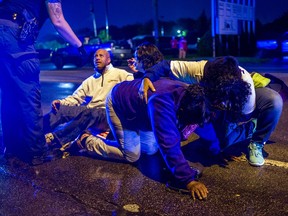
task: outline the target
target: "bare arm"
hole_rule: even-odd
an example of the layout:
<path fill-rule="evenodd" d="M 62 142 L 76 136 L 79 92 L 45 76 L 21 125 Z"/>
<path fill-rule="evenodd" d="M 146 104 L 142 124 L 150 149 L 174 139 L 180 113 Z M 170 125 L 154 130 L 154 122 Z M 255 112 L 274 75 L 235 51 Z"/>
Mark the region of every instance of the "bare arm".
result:
<path fill-rule="evenodd" d="M 78 48 L 81 47 L 82 43 L 76 35 L 70 26 L 65 19 L 63 14 L 61 2 L 57 2 L 53 1 L 54 2 L 48 0 L 46 3 L 47 9 L 51 20 L 54 26 L 61 36 L 68 42 L 72 45 Z"/>

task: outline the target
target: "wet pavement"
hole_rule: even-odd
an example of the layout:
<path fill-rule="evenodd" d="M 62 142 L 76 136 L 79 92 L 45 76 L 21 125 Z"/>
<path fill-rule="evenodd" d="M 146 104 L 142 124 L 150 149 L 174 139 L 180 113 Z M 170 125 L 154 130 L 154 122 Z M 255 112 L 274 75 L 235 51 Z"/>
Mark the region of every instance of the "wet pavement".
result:
<path fill-rule="evenodd" d="M 287 99 L 285 100 L 283 112 L 280 121 L 269 142 L 265 147 L 265 151 L 269 154 L 263 167 L 251 167 L 243 156 L 240 162 L 230 161 L 226 169 L 214 163 L 203 151 L 197 137 L 192 137 L 190 143 L 183 146 L 188 160 L 202 165 L 204 169 L 203 175 L 200 180 L 208 187 L 209 195 L 206 201 L 193 200 L 187 195 L 168 190 L 165 185 L 168 179 L 165 166 L 160 155 L 148 156 L 142 156 L 139 162 L 133 165 L 116 161 L 110 161 L 84 156 L 72 156 L 35 167 L 30 167 L 16 159 L 7 161 L 1 158 L 0 167 L 0 216 L 38 215 L 59 216 L 77 215 L 81 216 L 108 215 L 114 216 L 139 215 L 151 216 L 156 215 L 166 216 L 183 215 L 213 215 L 217 216 L 236 215 L 255 216 L 270 215 L 277 216 L 288 215 L 288 139 L 287 135 L 288 111 Z M 43 109 L 46 113 L 50 108 L 50 102 L 54 99 L 60 98 L 72 93 L 77 87 L 79 82 L 92 73 L 90 68 L 79 71 L 74 70 L 58 71 L 41 71 L 43 103 Z M 274 71 L 268 70 L 264 72 L 270 72 L 277 77 L 288 83 L 288 75 L 278 70 Z M 239 154 L 244 149 L 237 149 Z"/>

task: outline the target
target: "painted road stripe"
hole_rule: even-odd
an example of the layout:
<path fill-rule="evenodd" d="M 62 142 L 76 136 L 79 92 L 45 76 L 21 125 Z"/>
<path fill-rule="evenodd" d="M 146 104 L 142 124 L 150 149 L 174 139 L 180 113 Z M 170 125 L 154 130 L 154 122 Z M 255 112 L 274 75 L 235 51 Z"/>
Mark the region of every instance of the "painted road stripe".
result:
<path fill-rule="evenodd" d="M 288 162 L 284 162 L 275 160 L 265 159 L 265 165 L 275 166 L 284 168 L 288 169 Z"/>

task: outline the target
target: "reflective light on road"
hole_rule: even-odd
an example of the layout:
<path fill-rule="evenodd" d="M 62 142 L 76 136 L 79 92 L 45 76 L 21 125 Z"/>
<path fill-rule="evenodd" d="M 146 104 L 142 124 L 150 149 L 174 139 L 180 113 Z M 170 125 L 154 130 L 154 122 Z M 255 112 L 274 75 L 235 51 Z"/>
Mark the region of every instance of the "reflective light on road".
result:
<path fill-rule="evenodd" d="M 70 83 L 59 83 L 58 86 L 59 88 L 66 89 L 70 89 L 74 88 L 74 84 Z"/>
<path fill-rule="evenodd" d="M 288 162 L 277 161 L 277 160 L 266 159 L 265 161 L 265 165 L 275 166 L 284 168 L 288 169 Z"/>

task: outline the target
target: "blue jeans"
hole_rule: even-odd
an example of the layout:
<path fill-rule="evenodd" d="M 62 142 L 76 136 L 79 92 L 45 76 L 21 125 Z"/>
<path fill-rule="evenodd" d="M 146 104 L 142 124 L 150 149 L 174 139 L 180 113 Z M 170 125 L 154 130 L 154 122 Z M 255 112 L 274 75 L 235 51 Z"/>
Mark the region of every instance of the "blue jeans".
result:
<path fill-rule="evenodd" d="M 1 113 L 2 119 L 3 140 L 7 153 L 11 153 L 29 159 L 30 157 L 42 155 L 47 149 L 43 131 L 43 115 L 41 107 L 41 95 L 39 79 L 40 67 L 40 63 L 37 52 L 35 50 L 34 45 L 18 41 L 19 28 L 18 24 L 12 22 L 7 20 L 0 19 L 0 85 L 2 97 Z"/>
<path fill-rule="evenodd" d="M 123 126 L 121 121 L 114 109 L 110 93 L 106 99 L 106 109 L 108 122 L 112 132 L 116 140 L 103 140 L 98 138 L 94 136 L 89 136 L 86 140 L 85 144 L 89 154 L 94 155 L 98 155 L 107 158 L 122 160 L 125 160 L 129 162 L 136 162 L 140 158 L 141 152 L 150 155 L 155 154 L 158 150 L 158 146 L 155 139 L 153 131 L 142 131 L 137 129 L 133 130 L 129 130 Z"/>
<path fill-rule="evenodd" d="M 246 116 L 246 120 L 252 117 L 257 119 L 257 124 L 256 131 L 253 133 L 252 138 L 250 137 L 251 133 L 252 122 L 250 121 L 244 124 L 238 125 L 234 123 L 228 123 L 223 119 L 218 119 L 213 125 L 212 123 L 206 124 L 202 128 L 198 127 L 195 131 L 202 139 L 208 143 L 209 148 L 210 152 L 214 154 L 218 154 L 222 150 L 227 147 L 234 144 L 251 138 L 251 142 L 257 142 L 255 143 L 265 144 L 269 139 L 272 132 L 273 132 L 277 125 L 281 115 L 283 106 L 283 101 L 279 93 L 269 88 L 265 87 L 263 88 L 256 88 L 256 107 L 252 115 Z M 227 130 L 228 126 L 230 129 Z"/>
<path fill-rule="evenodd" d="M 85 106 L 69 106 L 61 105 L 56 113 L 52 111 L 48 113 L 44 116 L 44 129 L 45 133 L 52 132 L 61 145 L 74 140 L 81 132 L 89 128 L 94 132 L 98 133 L 106 131 L 109 131 L 109 127 L 107 122 L 105 109 L 101 108 L 88 108 Z"/>
<path fill-rule="evenodd" d="M 262 144 L 266 143 L 269 139 L 272 132 L 273 132 L 277 125 L 281 115 L 283 107 L 283 102 L 282 98 L 279 93 L 269 88 L 266 87 L 262 88 L 256 88 L 256 109 L 253 116 L 255 118 L 257 118 L 257 125 L 256 132 L 253 134 L 252 139 L 253 142 L 262 143 Z"/>

